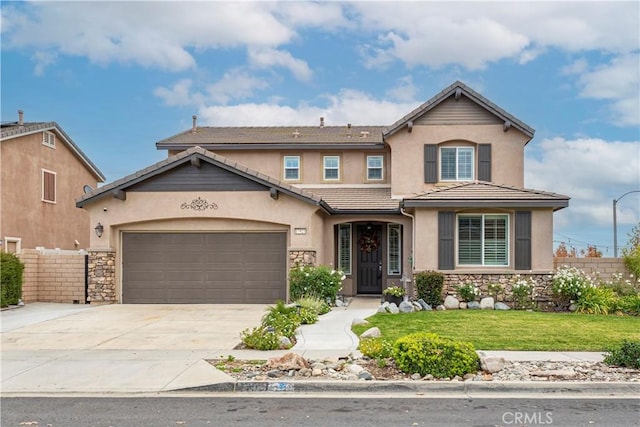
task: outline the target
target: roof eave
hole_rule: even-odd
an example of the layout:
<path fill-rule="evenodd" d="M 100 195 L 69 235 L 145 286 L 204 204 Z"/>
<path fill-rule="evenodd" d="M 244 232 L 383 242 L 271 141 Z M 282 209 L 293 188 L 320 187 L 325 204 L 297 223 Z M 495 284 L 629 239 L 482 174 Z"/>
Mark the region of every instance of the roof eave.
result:
<path fill-rule="evenodd" d="M 364 143 L 343 143 L 339 142 L 331 143 L 244 143 L 222 144 L 200 144 L 178 143 L 168 143 L 158 142 L 155 147 L 159 150 L 185 150 L 192 147 L 198 146 L 211 151 L 248 150 L 269 150 L 278 149 L 315 150 L 334 149 L 338 147 L 342 149 L 367 150 L 377 150 L 385 148 L 384 142 Z"/>
<path fill-rule="evenodd" d="M 563 199 L 555 200 L 497 200 L 493 199 L 479 200 L 458 199 L 446 200 L 429 200 L 405 199 L 402 203 L 402 207 L 453 208 L 552 208 L 557 210 L 568 207 L 568 200 Z"/>

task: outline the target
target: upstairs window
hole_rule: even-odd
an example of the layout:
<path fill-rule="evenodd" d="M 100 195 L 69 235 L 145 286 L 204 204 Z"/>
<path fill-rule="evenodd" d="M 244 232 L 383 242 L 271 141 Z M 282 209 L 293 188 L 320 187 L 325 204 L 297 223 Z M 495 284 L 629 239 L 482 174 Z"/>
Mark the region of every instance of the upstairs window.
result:
<path fill-rule="evenodd" d="M 508 266 L 508 215 L 458 215 L 458 265 L 493 266 Z"/>
<path fill-rule="evenodd" d="M 300 180 L 300 156 L 284 156 L 283 162 L 284 164 L 284 180 L 291 181 L 296 181 Z"/>
<path fill-rule="evenodd" d="M 367 156 L 367 180 L 382 180 L 384 175 L 383 174 L 383 156 Z"/>
<path fill-rule="evenodd" d="M 323 156 L 323 179 L 326 181 L 336 181 L 340 180 L 340 156 Z"/>
<path fill-rule="evenodd" d="M 440 181 L 469 181 L 473 180 L 474 174 L 474 147 L 442 147 L 440 150 Z"/>
<path fill-rule="evenodd" d="M 42 201 L 50 203 L 56 203 L 56 173 L 48 170 L 42 169 Z"/>
<path fill-rule="evenodd" d="M 42 144 L 51 148 L 55 148 L 55 134 L 51 132 L 47 131 L 44 131 L 42 135 L 43 135 L 43 137 Z"/>

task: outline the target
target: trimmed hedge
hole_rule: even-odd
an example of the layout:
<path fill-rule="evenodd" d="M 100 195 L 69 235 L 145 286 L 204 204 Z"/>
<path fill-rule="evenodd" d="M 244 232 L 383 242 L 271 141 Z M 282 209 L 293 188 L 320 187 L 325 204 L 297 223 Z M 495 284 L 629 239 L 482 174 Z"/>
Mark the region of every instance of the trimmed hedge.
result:
<path fill-rule="evenodd" d="M 434 307 L 443 303 L 442 294 L 445 276 L 442 273 L 433 271 L 425 271 L 416 274 L 414 278 L 418 296 L 418 298 L 422 298 L 426 303 Z"/>
<path fill-rule="evenodd" d="M 17 304 L 22 296 L 22 289 L 24 264 L 20 261 L 16 255 L 9 253 L 2 252 L 0 255 L 0 306 L 4 307 Z"/>

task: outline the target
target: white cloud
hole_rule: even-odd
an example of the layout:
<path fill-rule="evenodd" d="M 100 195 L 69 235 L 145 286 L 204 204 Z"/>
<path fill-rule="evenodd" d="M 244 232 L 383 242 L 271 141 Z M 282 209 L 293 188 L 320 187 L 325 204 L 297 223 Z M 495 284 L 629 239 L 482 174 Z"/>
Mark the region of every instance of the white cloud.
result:
<path fill-rule="evenodd" d="M 190 79 L 182 79 L 169 88 L 161 87 L 157 87 L 153 92 L 154 95 L 162 99 L 167 106 L 182 106 L 197 105 L 202 103 L 203 99 L 202 94 L 191 92 L 192 82 Z"/>
<path fill-rule="evenodd" d="M 568 75 L 581 74 L 588 70 L 588 64 L 585 58 L 581 58 L 576 60 L 570 64 L 565 66 L 561 68 L 561 74 Z"/>
<path fill-rule="evenodd" d="M 240 70 L 233 70 L 228 72 L 217 82 L 208 86 L 207 90 L 210 100 L 216 103 L 225 104 L 233 100 L 245 99 L 252 96 L 257 89 L 264 89 L 268 87 L 268 83 L 262 79 L 252 76 L 247 73 Z"/>
<path fill-rule="evenodd" d="M 288 52 L 270 48 L 251 48 L 248 52 L 250 62 L 254 66 L 260 68 L 270 68 L 276 66 L 283 67 L 289 69 L 294 76 L 299 80 L 306 81 L 310 80 L 313 74 L 311 70 L 305 61 L 295 58 Z"/>
<path fill-rule="evenodd" d="M 408 75 L 401 78 L 396 86 L 390 89 L 386 92 L 389 97 L 395 100 L 400 101 L 412 101 L 416 99 L 417 89 L 413 82 L 412 76 Z"/>
<path fill-rule="evenodd" d="M 40 76 L 44 75 L 45 68 L 50 65 L 56 62 L 57 58 L 57 54 L 54 52 L 50 52 L 36 51 L 32 57 L 36 65 L 33 72 L 35 76 Z"/>
<path fill-rule="evenodd" d="M 628 191 L 640 188 L 640 141 L 624 142 L 585 138 L 570 140 L 558 137 L 541 141 L 536 148 L 529 146 L 525 164 L 525 182 L 527 187 L 560 193 L 571 197 L 570 206 L 556 214 L 557 225 L 577 227 L 588 224 L 606 226 L 611 224 L 613 199 Z M 620 224 L 633 224 L 640 220 L 636 203 L 625 207 L 621 206 L 618 212 Z"/>

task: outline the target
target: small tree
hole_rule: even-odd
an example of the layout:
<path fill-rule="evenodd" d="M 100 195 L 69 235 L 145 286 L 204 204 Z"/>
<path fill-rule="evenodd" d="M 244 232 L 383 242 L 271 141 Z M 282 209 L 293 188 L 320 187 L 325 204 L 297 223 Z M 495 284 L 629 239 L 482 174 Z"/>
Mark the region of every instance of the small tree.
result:
<path fill-rule="evenodd" d="M 588 245 L 587 249 L 581 251 L 582 256 L 588 258 L 601 258 L 602 256 L 602 252 L 597 250 L 597 247 L 590 245 Z"/>
<path fill-rule="evenodd" d="M 633 274 L 636 279 L 640 278 L 640 223 L 634 227 L 629 234 L 629 241 L 627 247 L 623 248 L 622 253 L 625 265 L 631 274 Z"/>

